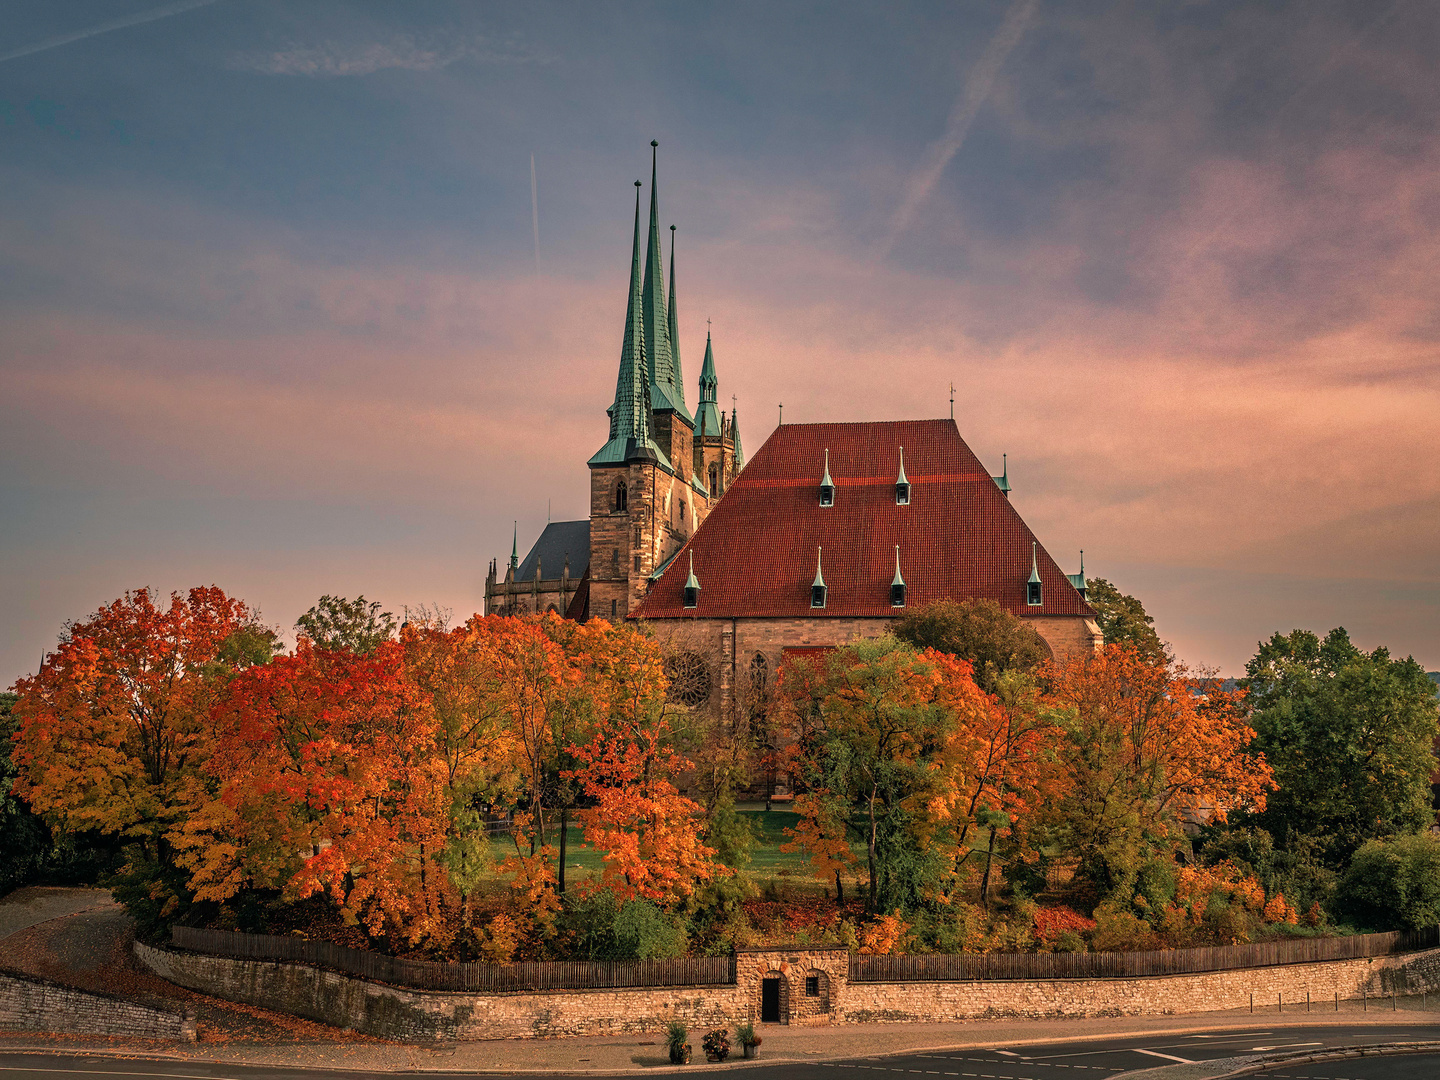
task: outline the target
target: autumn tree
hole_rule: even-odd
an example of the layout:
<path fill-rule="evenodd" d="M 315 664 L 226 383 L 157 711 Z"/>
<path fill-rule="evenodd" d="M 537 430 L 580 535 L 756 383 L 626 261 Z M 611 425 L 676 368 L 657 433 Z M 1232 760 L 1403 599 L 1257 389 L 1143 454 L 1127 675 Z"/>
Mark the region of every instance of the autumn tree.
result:
<path fill-rule="evenodd" d="M 1246 667 L 1256 746 L 1274 768 L 1278 790 L 1254 822 L 1271 833 L 1279 847 L 1290 849 L 1315 844 L 1327 865 L 1338 870 L 1358 847 L 1370 840 L 1423 831 L 1434 823 L 1430 782 L 1438 767 L 1433 748 L 1440 724 L 1435 685 L 1412 657 L 1395 661 L 1384 647 L 1366 653 L 1355 646 L 1341 627 L 1323 637 L 1300 629 L 1262 643 Z"/>
<path fill-rule="evenodd" d="M 623 899 L 640 898 L 668 904 L 687 896 L 722 870 L 714 862 L 715 850 L 700 841 L 701 806 L 678 792 L 677 780 L 691 765 L 673 746 L 673 706 L 668 701 L 663 652 L 654 640 L 632 628 L 595 621 L 586 627 L 592 634 L 587 643 L 585 673 L 594 710 L 589 740 L 572 748 L 577 766 L 569 774 L 580 783 L 590 804 L 577 812 L 588 844 L 604 853 L 603 885 Z"/>
<path fill-rule="evenodd" d="M 983 906 L 989 906 L 997 853 L 1012 864 L 1035 854 L 1034 827 L 1056 795 L 1059 773 L 1054 746 L 1062 731 L 1055 707 L 1045 700 L 1034 677 L 1013 668 L 998 677 L 993 694 L 966 690 L 965 681 L 957 680 L 949 690 L 949 706 L 958 716 L 937 763 L 946 781 L 938 804 L 952 832 L 953 870 L 957 886 L 975 861 L 980 863 L 978 894 Z M 978 854 L 971 845 L 983 829 L 985 849 Z"/>
<path fill-rule="evenodd" d="M 400 631 L 406 674 L 433 719 L 434 751 L 443 766 L 449 810 L 444 860 L 463 901 L 476 889 L 482 874 L 493 866 L 486 815 L 489 808 L 513 805 L 520 790 L 522 779 L 520 746 L 506 721 L 495 659 L 483 620 L 477 618 L 450 632 L 436 621 L 411 619 Z"/>
<path fill-rule="evenodd" d="M 1062 713 L 1061 776 L 1054 809 L 1062 845 L 1080 858 L 1079 876 L 1107 896 L 1128 891 L 1141 864 L 1157 854 L 1173 852 L 1182 841 L 1184 820 L 1222 819 L 1235 810 L 1261 810 L 1274 783 L 1264 757 L 1248 749 L 1255 733 L 1248 726 L 1240 692 L 1202 691 L 1202 683 L 1180 665 L 1152 658 L 1127 645 L 1109 645 L 1099 654 L 1082 654 L 1052 665 L 1046 675 Z"/>
<path fill-rule="evenodd" d="M 1154 619 L 1145 610 L 1141 601 L 1133 596 L 1123 593 L 1106 579 L 1094 578 L 1087 581 L 1087 600 L 1097 613 L 1097 620 L 1105 645 L 1127 645 L 1143 656 L 1158 661 L 1165 655 L 1165 646 L 1153 627 Z"/>
<path fill-rule="evenodd" d="M 909 611 L 893 627 L 894 636 L 922 650 L 928 648 L 966 660 L 972 665 L 974 681 L 986 692 L 993 692 L 1001 676 L 1010 671 L 1032 673 L 1050 658 L 1050 650 L 1033 627 L 990 599 L 977 598 L 963 601 L 940 600 Z"/>
<path fill-rule="evenodd" d="M 295 653 L 237 677 L 215 709 L 215 748 L 206 767 L 219 784 L 219 797 L 192 822 L 182 854 L 200 899 L 224 901 L 243 889 L 274 889 L 294 898 L 327 894 L 350 920 L 363 922 L 373 936 L 393 929 L 410 942 L 449 940 L 452 891 L 444 862 L 450 806 L 447 765 L 436 749 L 434 714 L 405 673 L 402 644 L 386 641 L 369 654 L 317 649 L 303 639 Z"/>
<path fill-rule="evenodd" d="M 91 832 L 115 837 L 133 848 L 129 880 L 134 887 L 122 895 L 147 922 L 171 917 L 185 901 L 183 883 L 174 873 L 175 841 L 192 812 L 210 798 L 210 782 L 200 769 L 212 749 L 210 710 L 236 672 L 267 660 L 275 637 L 249 608 L 214 586 L 171 595 L 168 605 L 158 605 L 151 590 L 131 591 L 82 622 L 70 623 L 56 651 L 48 655 L 38 674 L 17 682 L 16 791 L 63 832 Z"/>
<path fill-rule="evenodd" d="M 868 903 L 873 912 L 913 907 L 938 889 L 947 868 L 941 854 L 947 845 L 936 842 L 938 830 L 947 824 L 936 810 L 950 795 L 938 763 L 940 748 L 949 743 L 960 721 L 954 693 L 977 694 L 966 663 L 933 651 L 921 654 L 891 635 L 856 643 L 815 658 L 792 661 L 782 675 L 779 701 L 793 740 L 793 767 L 804 786 L 805 798 L 796 805 L 803 817 L 792 837 L 809 851 L 818 872 L 838 875 L 848 861 L 840 843 L 840 821 L 864 844 L 869 875 Z"/>
<path fill-rule="evenodd" d="M 396 632 L 396 620 L 393 614 L 382 610 L 379 602 L 367 601 L 363 594 L 352 600 L 327 594 L 296 620 L 295 629 L 319 648 L 330 651 L 347 651 L 362 655 L 371 653 L 384 642 L 392 639 Z"/>

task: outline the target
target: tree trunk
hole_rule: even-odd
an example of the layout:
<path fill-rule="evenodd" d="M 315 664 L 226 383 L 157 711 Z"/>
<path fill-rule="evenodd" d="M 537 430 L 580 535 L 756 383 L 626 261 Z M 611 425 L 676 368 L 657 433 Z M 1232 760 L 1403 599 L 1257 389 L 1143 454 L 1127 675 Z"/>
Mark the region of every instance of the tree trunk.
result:
<path fill-rule="evenodd" d="M 989 913 L 989 893 L 996 834 L 993 824 L 990 829 L 990 834 L 985 869 L 982 876 L 981 891 L 982 906 Z"/>
<path fill-rule="evenodd" d="M 559 828 L 559 861 L 557 877 L 557 886 L 558 894 L 564 896 L 566 888 L 566 868 L 569 810 L 568 805 L 561 809 Z"/>
<path fill-rule="evenodd" d="M 867 848 L 867 862 L 869 873 L 869 904 L 871 911 L 877 910 L 878 899 L 876 863 L 877 824 L 875 814 L 875 796 L 873 791 L 869 801 L 870 827 Z"/>
<path fill-rule="evenodd" d="M 835 879 L 837 891 L 837 905 L 844 907 L 844 898 L 843 885 L 841 872 L 838 868 L 835 872 Z"/>

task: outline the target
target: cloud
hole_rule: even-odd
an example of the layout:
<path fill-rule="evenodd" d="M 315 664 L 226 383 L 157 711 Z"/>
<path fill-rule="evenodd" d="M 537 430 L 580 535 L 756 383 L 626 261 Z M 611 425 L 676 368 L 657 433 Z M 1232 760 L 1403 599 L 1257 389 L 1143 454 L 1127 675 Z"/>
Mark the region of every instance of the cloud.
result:
<path fill-rule="evenodd" d="M 441 69 L 463 60 L 484 64 L 536 62 L 541 54 L 521 45 L 515 36 L 500 41 L 478 35 L 457 41 L 423 41 L 404 34 L 388 42 L 356 43 L 332 42 L 314 46 L 292 45 L 273 51 L 232 54 L 230 65 L 236 69 L 274 75 L 318 77 L 362 76 L 389 69 L 428 71 Z"/>

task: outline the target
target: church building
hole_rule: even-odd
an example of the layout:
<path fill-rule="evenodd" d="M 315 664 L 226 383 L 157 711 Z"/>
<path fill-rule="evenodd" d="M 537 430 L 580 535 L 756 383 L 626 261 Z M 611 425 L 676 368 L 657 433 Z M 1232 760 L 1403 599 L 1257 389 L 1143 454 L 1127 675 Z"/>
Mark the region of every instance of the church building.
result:
<path fill-rule="evenodd" d="M 1057 659 L 1100 647 L 1101 634 L 1086 596 L 1084 574 L 1065 574 L 1009 502 L 1008 469 L 993 477 L 963 440 L 953 419 L 780 425 L 746 466 L 734 412 L 719 411 L 713 346 L 708 335 L 694 416 L 686 406 L 677 327 L 673 225 L 668 298 L 665 289 L 653 154 L 649 230 L 642 264 L 639 181 L 628 301 L 617 382 L 606 442 L 590 459 L 590 520 L 550 523 L 522 562 L 516 544 L 502 579 L 492 561 L 486 587 L 486 614 L 556 611 L 571 618 L 638 618 L 717 675 L 721 702 L 734 701 L 737 688 L 763 687 L 788 654 L 827 648 L 879 632 L 907 611 L 939 599 L 989 598 L 1033 626 Z"/>
<path fill-rule="evenodd" d="M 728 418 L 718 404 L 718 377 L 709 333 L 699 381 L 698 408 L 693 416 L 687 407 L 679 341 L 675 264 L 675 226 L 670 226 L 670 271 L 667 296 L 656 183 L 655 141 L 652 145 L 652 178 L 643 263 L 640 181 L 636 181 L 636 210 L 627 306 L 615 396 L 609 410 L 608 440 L 590 459 L 590 516 L 588 521 L 551 522 L 522 562 L 516 538 L 503 578 L 492 560 L 486 582 L 485 614 L 557 613 L 582 621 L 592 616 L 616 619 L 627 617 L 647 594 L 654 579 L 702 523 L 744 465 L 735 407 Z"/>

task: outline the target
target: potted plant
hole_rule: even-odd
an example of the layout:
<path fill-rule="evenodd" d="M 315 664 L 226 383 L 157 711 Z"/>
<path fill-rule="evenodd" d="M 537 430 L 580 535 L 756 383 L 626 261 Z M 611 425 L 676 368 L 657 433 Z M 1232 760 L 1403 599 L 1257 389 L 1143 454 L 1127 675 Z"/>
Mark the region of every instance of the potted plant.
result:
<path fill-rule="evenodd" d="M 758 1049 L 764 1039 L 755 1032 L 753 1023 L 747 1022 L 737 1025 L 736 1032 L 737 1041 L 741 1044 L 744 1059 L 755 1059 L 758 1055 Z"/>
<path fill-rule="evenodd" d="M 701 1041 L 708 1061 L 715 1062 L 721 1062 L 728 1058 L 730 1047 L 728 1031 L 724 1028 L 717 1028 L 707 1033 Z"/>
<path fill-rule="evenodd" d="M 669 1023 L 666 1030 L 666 1036 L 669 1052 L 669 1059 L 672 1064 L 689 1064 L 692 1057 L 693 1049 L 688 1040 L 688 1027 L 682 1021 L 676 1020 Z"/>

